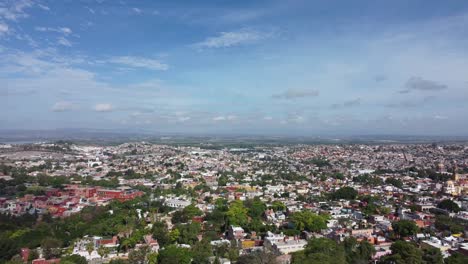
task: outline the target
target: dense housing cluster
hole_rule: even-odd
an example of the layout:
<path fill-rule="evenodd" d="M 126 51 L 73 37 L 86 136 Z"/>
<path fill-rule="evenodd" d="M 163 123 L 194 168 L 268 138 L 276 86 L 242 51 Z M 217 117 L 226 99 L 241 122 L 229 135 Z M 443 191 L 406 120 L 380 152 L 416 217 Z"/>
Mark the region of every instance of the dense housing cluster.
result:
<path fill-rule="evenodd" d="M 139 142 L 111 146 L 83 145 L 65 142 L 16 145 L 0 145 L 0 262 L 65 263 L 363 263 L 468 263 L 468 146 L 462 144 L 302 145 L 263 145 L 233 146 L 206 144 L 182 145 L 161 145 Z"/>

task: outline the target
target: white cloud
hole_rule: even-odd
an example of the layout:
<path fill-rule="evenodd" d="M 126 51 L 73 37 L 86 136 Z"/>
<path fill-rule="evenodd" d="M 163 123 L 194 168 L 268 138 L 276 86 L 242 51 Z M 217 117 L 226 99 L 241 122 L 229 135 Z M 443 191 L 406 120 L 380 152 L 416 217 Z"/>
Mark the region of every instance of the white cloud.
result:
<path fill-rule="evenodd" d="M 167 64 L 163 63 L 158 60 L 154 59 L 149 59 L 138 57 L 127 56 L 124 56 L 120 57 L 114 57 L 109 60 L 110 63 L 119 64 L 131 67 L 142 68 L 146 68 L 152 70 L 161 70 L 166 71 L 169 67 Z"/>
<path fill-rule="evenodd" d="M 449 118 L 446 116 L 440 115 L 436 115 L 435 114 L 434 119 L 439 120 L 446 120 Z"/>
<path fill-rule="evenodd" d="M 54 104 L 51 110 L 54 112 L 62 112 L 69 111 L 74 109 L 74 105 L 70 102 L 66 101 L 62 101 Z"/>
<path fill-rule="evenodd" d="M 46 11 L 50 11 L 50 8 L 48 6 L 41 4 L 37 4 L 40 9 L 41 7 L 41 9 Z"/>
<path fill-rule="evenodd" d="M 200 49 L 207 48 L 224 48 L 236 46 L 246 44 L 257 42 L 257 41 L 271 37 L 272 35 L 271 33 L 267 33 L 246 29 L 242 29 L 238 31 L 225 32 L 221 32 L 218 36 L 208 38 L 201 42 L 193 44 L 193 46 Z"/>
<path fill-rule="evenodd" d="M 4 2 L 0 1 L 0 37 L 14 31 L 11 26 L 9 26 L 5 21 L 13 21 L 15 22 L 22 18 L 28 17 L 28 15 L 25 11 L 25 9 L 29 8 L 34 6 L 34 2 L 30 0 L 17 0 L 13 1 L 8 1 Z"/>
<path fill-rule="evenodd" d="M 0 36 L 1 36 L 8 33 L 9 29 L 9 26 L 7 24 L 3 23 L 0 22 Z"/>
<path fill-rule="evenodd" d="M 72 45 L 72 43 L 70 41 L 63 37 L 59 37 L 57 41 L 58 44 L 61 45 L 69 47 L 73 46 Z"/>
<path fill-rule="evenodd" d="M 55 32 L 60 33 L 66 35 L 68 35 L 72 33 L 72 30 L 70 28 L 66 27 L 60 27 L 56 28 L 50 27 L 35 27 L 36 32 L 37 31 L 44 32 Z"/>
<path fill-rule="evenodd" d="M 177 119 L 179 122 L 183 122 L 187 121 L 191 119 L 191 117 L 185 116 L 180 116 L 182 117 L 178 117 Z"/>
<path fill-rule="evenodd" d="M 4 5 L 0 6 L 0 18 L 2 18 L 6 20 L 16 21 L 20 18 L 24 18 L 29 16 L 28 15 L 25 11 L 25 9 L 29 8 L 33 6 L 34 6 L 34 2 L 30 0 L 14 0 L 16 1 L 9 2 L 9 4 Z"/>
<path fill-rule="evenodd" d="M 420 77 L 411 77 L 407 82 L 405 86 L 408 89 L 401 92 L 406 93 L 411 90 L 430 91 L 438 91 L 442 90 L 447 89 L 447 85 L 441 84 L 434 81 L 424 79 Z"/>
<path fill-rule="evenodd" d="M 136 7 L 132 8 L 132 11 L 137 14 L 141 14 L 142 12 L 143 11 L 139 8 Z"/>
<path fill-rule="evenodd" d="M 217 116 L 213 118 L 213 121 L 222 121 L 226 120 L 226 117 L 222 116 Z"/>
<path fill-rule="evenodd" d="M 305 119 L 303 116 L 298 115 L 290 117 L 288 121 L 295 123 L 302 123 L 306 120 Z"/>
<path fill-rule="evenodd" d="M 94 106 L 94 110 L 97 112 L 110 112 L 114 110 L 113 106 L 111 105 L 113 104 L 107 103 L 99 103 L 101 104 L 97 104 Z"/>
<path fill-rule="evenodd" d="M 91 14 L 95 14 L 95 10 L 89 7 L 85 6 L 85 10 L 86 8 Z"/>
<path fill-rule="evenodd" d="M 230 115 L 226 116 L 217 116 L 211 119 L 214 121 L 233 121 L 237 119 L 237 116 L 235 115 Z"/>
<path fill-rule="evenodd" d="M 305 89 L 301 90 L 299 89 L 287 89 L 287 90 L 281 93 L 275 94 L 272 95 L 273 98 L 278 99 L 292 99 L 310 97 L 315 97 L 319 95 L 319 93 L 317 90 Z"/>

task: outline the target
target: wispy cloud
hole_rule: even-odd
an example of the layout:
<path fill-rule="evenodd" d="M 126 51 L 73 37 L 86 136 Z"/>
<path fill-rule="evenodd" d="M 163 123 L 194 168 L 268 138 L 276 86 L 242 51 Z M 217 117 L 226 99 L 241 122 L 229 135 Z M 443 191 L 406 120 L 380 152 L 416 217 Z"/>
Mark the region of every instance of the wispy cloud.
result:
<path fill-rule="evenodd" d="M 413 90 L 426 91 L 438 91 L 443 90 L 448 88 L 447 85 L 441 84 L 434 81 L 424 79 L 420 77 L 412 77 L 410 78 L 409 78 L 405 85 L 405 89 L 398 92 L 401 94 L 408 93 Z"/>
<path fill-rule="evenodd" d="M 66 35 L 68 35 L 72 33 L 72 30 L 70 28 L 66 27 L 60 27 L 56 28 L 50 27 L 35 27 L 36 32 L 37 31 L 44 32 L 55 32 L 60 33 Z"/>
<path fill-rule="evenodd" d="M 0 6 L 0 18 L 7 20 L 13 21 L 17 21 L 18 19 L 28 17 L 28 15 L 25 11 L 26 9 L 34 6 L 34 2 L 30 0 L 17 0 L 13 1 L 7 2 L 5 4 Z"/>
<path fill-rule="evenodd" d="M 217 116 L 212 118 L 213 121 L 233 121 L 237 119 L 238 117 L 235 115 L 229 115 L 225 116 Z"/>
<path fill-rule="evenodd" d="M 319 95 L 319 92 L 316 90 L 307 89 L 305 90 L 293 89 L 289 89 L 281 93 L 275 94 L 272 95 L 272 98 L 279 99 L 293 99 L 309 97 L 315 97 Z"/>
<path fill-rule="evenodd" d="M 248 29 L 240 29 L 242 30 L 227 32 L 221 32 L 218 36 L 210 37 L 206 38 L 204 41 L 193 44 L 194 47 L 198 49 L 215 48 L 225 48 L 247 44 L 254 43 L 261 40 L 272 37 L 274 35 L 270 32 L 262 32 L 254 30 Z"/>
<path fill-rule="evenodd" d="M 3 1 L 5 2 L 0 1 L 0 38 L 4 35 L 10 34 L 15 31 L 13 27 L 10 22 L 18 22 L 19 19 L 28 17 L 29 15 L 25 10 L 32 7 L 36 4 L 30 0 L 16 0 L 14 1 Z M 8 24 L 6 23 L 10 23 L 10 25 Z"/>
<path fill-rule="evenodd" d="M 61 101 L 54 104 L 51 110 L 54 112 L 64 112 L 73 110 L 75 106 L 74 105 L 73 103 L 66 101 Z"/>
<path fill-rule="evenodd" d="M 3 23 L 0 22 L 0 36 L 5 35 L 9 32 L 9 26 L 7 24 Z"/>
<path fill-rule="evenodd" d="M 360 105 L 362 101 L 361 98 L 355 98 L 357 99 L 348 100 L 341 103 L 332 104 L 331 108 L 335 109 L 342 108 L 347 108 L 356 106 Z"/>
<path fill-rule="evenodd" d="M 38 7 L 45 11 L 50 11 L 50 8 L 48 6 L 38 3 L 38 5 L 37 3 Z"/>
<path fill-rule="evenodd" d="M 160 70 L 164 71 L 168 69 L 169 67 L 168 65 L 156 59 L 150 59 L 138 57 L 128 56 L 123 56 L 119 57 L 114 57 L 109 60 L 110 63 L 119 64 L 131 67 L 140 68 L 144 68 L 152 70 Z"/>
<path fill-rule="evenodd" d="M 97 12 L 93 9 L 87 6 L 83 7 L 88 10 L 89 13 L 94 14 Z"/>
<path fill-rule="evenodd" d="M 94 111 L 99 112 L 110 112 L 114 110 L 114 108 L 112 104 L 108 103 L 99 103 L 94 106 Z"/>
<path fill-rule="evenodd" d="M 391 103 L 386 104 L 385 107 L 390 108 L 409 108 L 420 107 L 425 105 L 430 102 L 434 101 L 437 98 L 434 96 L 427 96 L 419 100 L 409 100 Z"/>
<path fill-rule="evenodd" d="M 387 80 L 387 77 L 384 75 L 376 75 L 374 78 L 375 81 L 381 83 L 379 82 L 383 82 Z"/>
<path fill-rule="evenodd" d="M 143 12 L 140 8 L 134 7 L 133 9 L 132 7 L 132 11 L 136 14 L 141 14 Z"/>
<path fill-rule="evenodd" d="M 72 44 L 69 40 L 64 37 L 59 37 L 57 40 L 57 42 L 58 44 L 63 46 L 70 47 L 72 46 Z"/>

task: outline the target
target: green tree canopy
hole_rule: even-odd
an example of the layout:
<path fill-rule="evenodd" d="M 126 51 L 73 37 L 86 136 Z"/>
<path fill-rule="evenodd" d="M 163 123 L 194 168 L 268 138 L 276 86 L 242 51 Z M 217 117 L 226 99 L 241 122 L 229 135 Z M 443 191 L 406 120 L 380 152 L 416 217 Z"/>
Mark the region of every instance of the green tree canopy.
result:
<path fill-rule="evenodd" d="M 422 253 L 416 246 L 409 242 L 398 240 L 391 245 L 392 254 L 387 256 L 382 257 L 379 263 L 384 264 L 423 264 Z"/>
<path fill-rule="evenodd" d="M 445 264 L 464 264 L 468 263 L 468 256 L 463 255 L 459 253 L 455 253 L 445 259 Z"/>
<path fill-rule="evenodd" d="M 260 219 L 267 208 L 264 202 L 263 202 L 257 197 L 256 197 L 252 200 L 248 200 L 244 202 L 244 204 L 248 210 L 248 215 L 253 218 L 258 219 Z"/>
<path fill-rule="evenodd" d="M 418 231 L 419 229 L 415 222 L 410 220 L 399 220 L 401 221 L 394 222 L 392 223 L 392 227 L 395 233 L 400 237 L 405 237 L 415 235 Z"/>
<path fill-rule="evenodd" d="M 241 226 L 245 226 L 248 222 L 248 211 L 246 207 L 244 205 L 242 201 L 238 200 L 236 200 L 231 203 L 227 212 L 226 215 L 228 219 L 228 223 L 231 225 Z"/>
<path fill-rule="evenodd" d="M 193 217 L 197 216 L 201 216 L 203 213 L 200 209 L 192 204 L 180 211 L 176 211 L 173 215 L 172 220 L 173 223 L 185 223 L 192 219 Z"/>
<path fill-rule="evenodd" d="M 272 204 L 271 208 L 275 211 L 285 211 L 286 209 L 286 207 L 284 203 L 280 201 L 274 201 Z"/>
<path fill-rule="evenodd" d="M 458 204 L 449 199 L 445 199 L 438 203 L 437 207 L 443 209 L 453 212 L 458 213 L 461 209 Z"/>
<path fill-rule="evenodd" d="M 291 217 L 292 222 L 297 230 L 303 231 L 305 230 L 314 232 L 318 232 L 323 229 L 327 228 L 327 217 L 322 215 L 318 215 L 307 210 L 305 211 L 295 212 Z"/>
<path fill-rule="evenodd" d="M 424 248 L 422 251 L 423 255 L 422 257 L 425 264 L 444 264 L 443 257 L 441 252 L 440 249 L 432 247 L 428 247 L 430 248 Z"/>
<path fill-rule="evenodd" d="M 79 255 L 73 254 L 74 255 L 66 256 L 65 256 L 60 259 L 60 263 L 65 263 L 82 264 L 87 264 L 87 261 L 85 257 Z"/>
<path fill-rule="evenodd" d="M 358 193 L 354 188 L 347 186 L 348 187 L 343 187 L 339 189 L 333 193 L 331 195 L 333 199 L 341 199 L 352 200 L 356 198 L 358 194 Z"/>
<path fill-rule="evenodd" d="M 169 235 L 169 232 L 167 226 L 164 222 L 157 222 L 153 224 L 152 233 L 153 237 L 158 240 L 159 245 L 160 245 L 163 247 L 171 243 L 171 239 Z"/>
<path fill-rule="evenodd" d="M 311 264 L 315 263 L 328 264 L 345 264 L 346 262 L 344 250 L 343 246 L 330 239 L 326 238 L 312 238 L 308 243 L 304 251 L 297 252 L 293 254 L 292 261 L 293 264 Z"/>
<path fill-rule="evenodd" d="M 358 242 L 355 237 L 347 237 L 343 242 L 343 244 L 346 256 L 347 263 L 360 264 L 365 264 L 369 262 L 376 251 L 375 249 L 369 242 L 365 241 Z"/>
<path fill-rule="evenodd" d="M 213 251 L 210 242 L 207 240 L 203 240 L 201 241 L 196 243 L 192 248 L 192 257 L 193 255 L 192 263 L 195 264 L 211 264 L 210 260 L 209 262 L 209 257 L 213 255 Z"/>
<path fill-rule="evenodd" d="M 191 262 L 191 257 L 192 259 L 191 253 L 189 249 L 185 248 L 178 247 L 174 245 L 170 245 L 159 251 L 158 259 L 158 263 L 161 264 L 190 264 Z"/>

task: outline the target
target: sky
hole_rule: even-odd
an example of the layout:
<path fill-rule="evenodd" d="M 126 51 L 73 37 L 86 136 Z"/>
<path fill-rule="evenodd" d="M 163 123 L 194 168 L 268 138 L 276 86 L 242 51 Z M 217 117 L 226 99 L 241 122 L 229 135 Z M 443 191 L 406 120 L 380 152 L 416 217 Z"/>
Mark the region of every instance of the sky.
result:
<path fill-rule="evenodd" d="M 106 129 L 116 131 L 142 131 L 158 133 L 287 135 L 315 136 L 322 135 L 468 135 L 468 0 L 362 0 L 348 1 L 326 0 L 231 1 L 81 0 L 0 0 L 0 129 L 62 129 L 67 128 Z"/>

